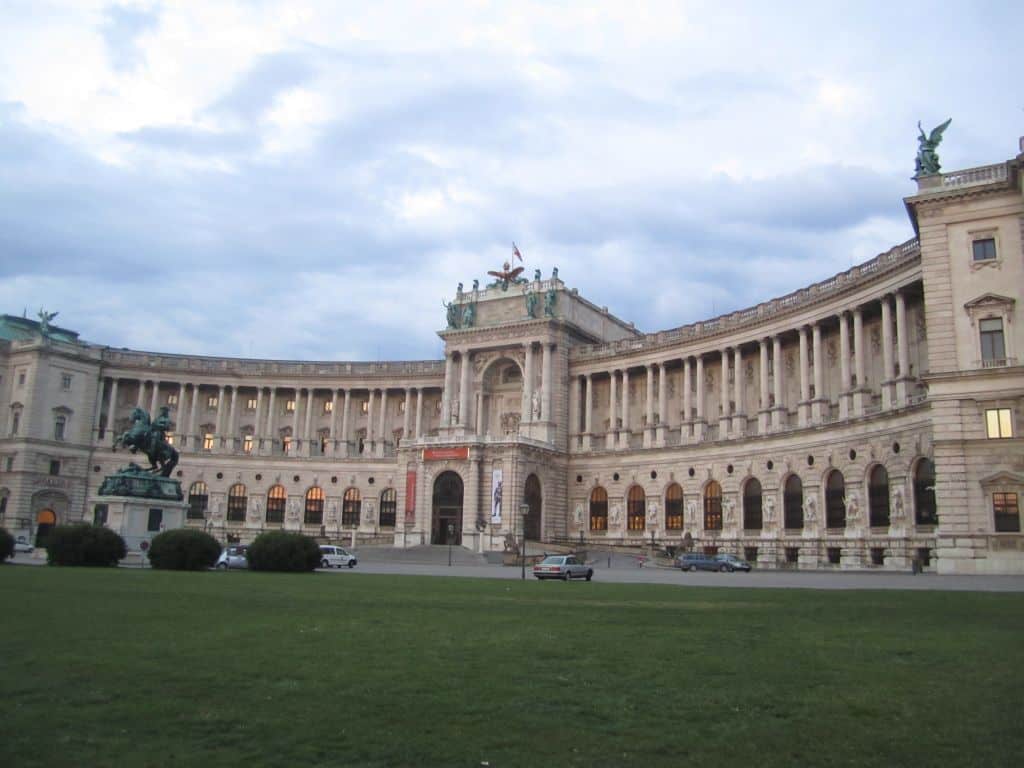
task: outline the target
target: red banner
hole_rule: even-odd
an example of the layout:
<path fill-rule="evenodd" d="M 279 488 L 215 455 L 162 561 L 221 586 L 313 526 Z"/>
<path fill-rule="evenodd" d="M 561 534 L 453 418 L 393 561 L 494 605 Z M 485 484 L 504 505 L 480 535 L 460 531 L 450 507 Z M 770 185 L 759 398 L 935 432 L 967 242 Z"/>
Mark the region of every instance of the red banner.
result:
<path fill-rule="evenodd" d="M 405 522 L 410 524 L 415 523 L 416 491 L 416 477 L 417 473 L 414 471 L 408 471 L 407 476 L 405 502 Z"/>
<path fill-rule="evenodd" d="M 424 449 L 422 458 L 424 461 L 441 460 L 464 460 L 468 458 L 468 446 L 460 447 L 432 448 Z"/>

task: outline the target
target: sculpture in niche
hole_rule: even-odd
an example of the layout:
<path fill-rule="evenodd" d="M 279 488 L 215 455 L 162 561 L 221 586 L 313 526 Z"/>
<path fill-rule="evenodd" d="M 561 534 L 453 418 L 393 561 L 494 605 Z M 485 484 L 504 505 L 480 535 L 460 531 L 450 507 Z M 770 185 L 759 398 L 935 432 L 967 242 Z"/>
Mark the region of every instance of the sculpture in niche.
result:
<path fill-rule="evenodd" d="M 659 509 L 657 503 L 651 503 L 647 509 L 646 524 L 648 528 L 653 528 L 657 527 L 658 521 L 658 513 Z"/>
<path fill-rule="evenodd" d="M 845 501 L 846 503 L 846 519 L 847 525 L 853 526 L 858 522 L 859 510 L 859 500 L 856 491 L 851 491 Z"/>
<path fill-rule="evenodd" d="M 904 506 L 903 493 L 902 489 L 897 487 L 893 489 L 892 496 L 892 519 L 898 521 L 902 521 L 904 517 Z"/>
<path fill-rule="evenodd" d="M 805 524 L 814 523 L 816 522 L 816 501 L 813 495 L 809 495 L 805 498 L 803 511 L 804 515 L 804 520 Z"/>
<path fill-rule="evenodd" d="M 578 503 L 575 507 L 574 514 L 574 519 L 577 526 L 581 526 L 583 522 L 584 507 L 582 503 Z"/>
<path fill-rule="evenodd" d="M 525 299 L 525 303 L 527 316 L 535 319 L 537 316 L 537 311 L 538 297 L 536 293 L 532 291 L 528 291 L 524 293 Z"/>
<path fill-rule="evenodd" d="M 532 397 L 532 408 L 533 420 L 539 420 L 541 416 L 541 396 L 539 390 L 534 390 Z"/>
<path fill-rule="evenodd" d="M 695 500 L 692 499 L 687 502 L 686 513 L 687 523 L 692 526 L 696 524 L 697 520 L 697 505 Z"/>
<path fill-rule="evenodd" d="M 773 496 L 769 495 L 764 499 L 764 518 L 763 522 L 767 524 L 774 522 L 775 501 Z"/>
<path fill-rule="evenodd" d="M 621 520 L 621 507 L 617 504 L 613 504 L 610 510 L 609 519 L 609 523 L 616 525 L 620 524 Z"/>
<path fill-rule="evenodd" d="M 725 499 L 722 503 L 724 511 L 724 521 L 726 525 L 733 525 L 735 522 L 735 508 L 736 504 L 733 499 Z"/>

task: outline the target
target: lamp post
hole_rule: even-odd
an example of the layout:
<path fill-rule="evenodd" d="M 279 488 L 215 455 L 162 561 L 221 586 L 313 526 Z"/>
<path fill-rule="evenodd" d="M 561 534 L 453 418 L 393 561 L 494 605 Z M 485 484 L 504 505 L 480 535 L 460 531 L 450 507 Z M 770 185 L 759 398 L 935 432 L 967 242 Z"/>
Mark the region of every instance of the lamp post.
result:
<path fill-rule="evenodd" d="M 530 511 L 530 506 L 525 503 L 520 505 L 519 509 L 522 520 L 521 554 L 521 580 L 525 580 L 525 570 L 526 544 L 525 531 L 526 519 Z"/>
<path fill-rule="evenodd" d="M 451 567 L 452 563 L 452 541 L 454 536 L 455 528 L 454 523 L 450 523 L 447 525 L 448 541 L 448 566 Z"/>

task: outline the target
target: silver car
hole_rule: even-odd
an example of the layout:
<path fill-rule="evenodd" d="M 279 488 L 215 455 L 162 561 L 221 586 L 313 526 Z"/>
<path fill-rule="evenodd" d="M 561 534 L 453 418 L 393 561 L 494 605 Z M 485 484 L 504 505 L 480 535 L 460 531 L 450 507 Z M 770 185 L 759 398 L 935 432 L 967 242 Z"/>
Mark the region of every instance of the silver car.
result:
<path fill-rule="evenodd" d="M 330 545 L 321 545 L 319 549 L 321 554 L 321 568 L 335 567 L 340 568 L 344 566 L 352 569 L 357 563 L 357 558 L 342 547 Z"/>
<path fill-rule="evenodd" d="M 580 561 L 573 555 L 552 555 L 547 557 L 542 561 L 534 565 L 533 574 L 538 580 L 549 579 L 560 579 L 566 581 L 575 578 L 583 578 L 590 582 L 593 576 L 593 570 L 587 564 Z"/>
<path fill-rule="evenodd" d="M 247 545 L 230 545 L 223 550 L 214 567 L 220 570 L 235 569 L 248 569 L 247 550 Z"/>

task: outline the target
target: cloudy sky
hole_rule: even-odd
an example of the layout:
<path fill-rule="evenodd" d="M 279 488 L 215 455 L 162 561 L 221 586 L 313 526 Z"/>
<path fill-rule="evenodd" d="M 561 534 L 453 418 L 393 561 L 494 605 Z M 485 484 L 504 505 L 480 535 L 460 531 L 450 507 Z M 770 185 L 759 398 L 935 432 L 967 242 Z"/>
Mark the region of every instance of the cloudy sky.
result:
<path fill-rule="evenodd" d="M 160 351 L 272 358 L 373 360 L 439 358 L 444 298 L 509 257 L 515 239 L 530 270 L 557 267 L 568 286 L 650 332 L 755 304 L 833 274 L 913 236 L 901 199 L 911 193 L 918 119 L 929 129 L 952 116 L 939 156 L 948 171 L 1013 157 L 1024 128 L 1020 43 L 1024 6 L 1017 2 L 790 4 L 699 2 L 405 2 L 225 1 L 108 3 L 79 0 L 3 0 L 0 17 L 0 312 L 60 310 L 58 323 L 97 343 Z"/>

